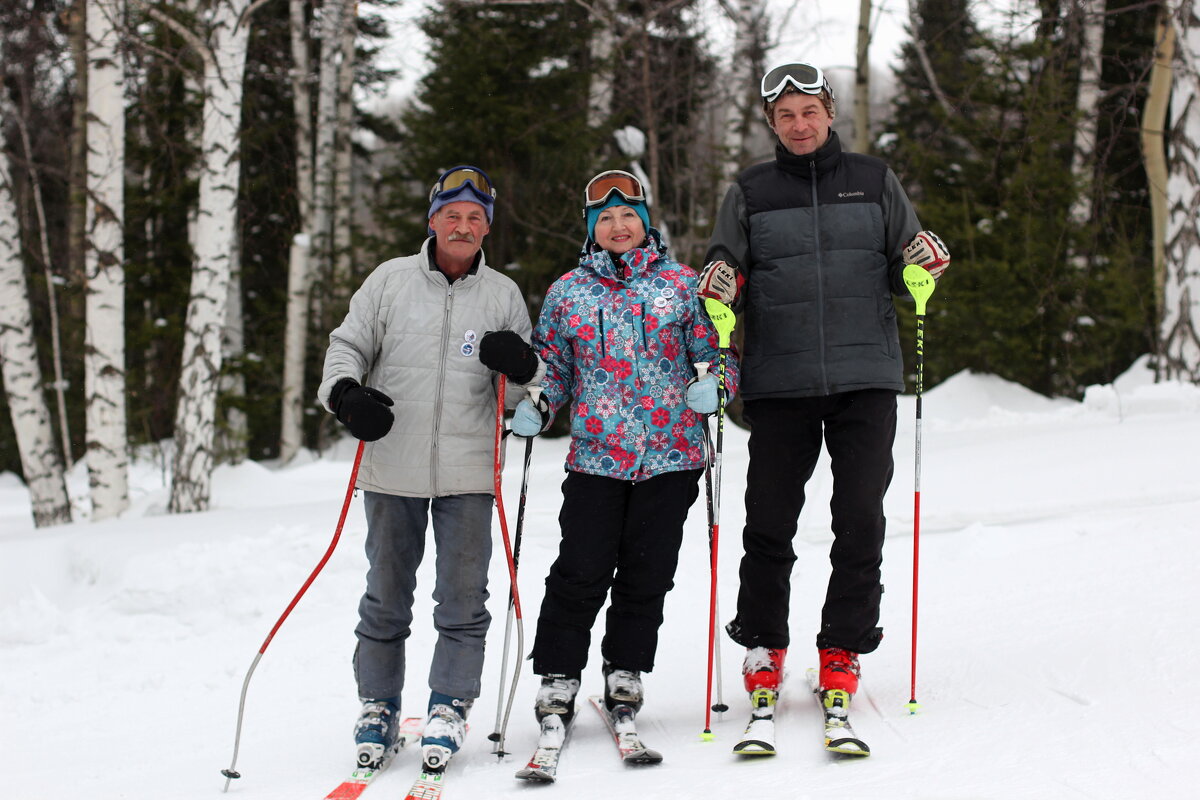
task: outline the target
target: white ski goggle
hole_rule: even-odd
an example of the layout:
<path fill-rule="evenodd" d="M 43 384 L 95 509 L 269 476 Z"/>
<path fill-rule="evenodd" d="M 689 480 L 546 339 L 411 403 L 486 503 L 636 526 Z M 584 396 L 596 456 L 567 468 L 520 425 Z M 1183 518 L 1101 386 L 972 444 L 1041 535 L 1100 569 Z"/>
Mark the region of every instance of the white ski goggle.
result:
<path fill-rule="evenodd" d="M 784 92 L 789 85 L 801 92 L 811 95 L 818 95 L 823 91 L 827 92 L 831 101 L 835 101 L 833 89 L 820 68 L 804 63 L 793 63 L 773 68 L 763 76 L 760 86 L 761 95 L 768 102 L 773 102 Z"/>

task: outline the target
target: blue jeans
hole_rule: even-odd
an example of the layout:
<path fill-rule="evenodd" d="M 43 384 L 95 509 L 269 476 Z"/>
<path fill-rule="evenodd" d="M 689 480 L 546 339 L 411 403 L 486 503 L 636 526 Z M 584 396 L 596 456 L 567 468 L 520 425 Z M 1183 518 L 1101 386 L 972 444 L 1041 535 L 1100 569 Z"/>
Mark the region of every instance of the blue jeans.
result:
<path fill-rule="evenodd" d="M 406 641 L 410 634 L 417 569 L 424 555 L 426 530 L 432 509 L 436 562 L 434 625 L 438 633 L 429 674 L 429 688 L 457 698 L 472 699 L 480 695 L 485 640 L 491 617 L 486 608 L 488 569 L 491 552 L 491 515 L 494 498 L 488 494 L 468 494 L 429 498 L 404 497 L 365 491 L 364 502 L 368 525 L 366 552 L 369 563 L 366 590 L 360 602 L 354 665 L 360 698 L 399 697 L 404 686 Z"/>

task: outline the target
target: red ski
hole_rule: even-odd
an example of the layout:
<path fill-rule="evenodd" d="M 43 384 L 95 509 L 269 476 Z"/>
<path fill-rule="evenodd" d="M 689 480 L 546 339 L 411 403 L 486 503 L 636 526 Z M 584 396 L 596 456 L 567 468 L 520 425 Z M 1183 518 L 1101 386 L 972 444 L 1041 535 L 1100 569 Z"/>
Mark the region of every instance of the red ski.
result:
<path fill-rule="evenodd" d="M 378 768 L 359 768 L 354 770 L 348 779 L 335 787 L 323 800 L 357 800 L 371 783 L 387 766 L 390 761 L 390 757 Z M 416 741 L 419 741 L 424 722 L 423 718 L 411 717 L 405 719 L 400 725 L 398 738 L 393 753 Z"/>

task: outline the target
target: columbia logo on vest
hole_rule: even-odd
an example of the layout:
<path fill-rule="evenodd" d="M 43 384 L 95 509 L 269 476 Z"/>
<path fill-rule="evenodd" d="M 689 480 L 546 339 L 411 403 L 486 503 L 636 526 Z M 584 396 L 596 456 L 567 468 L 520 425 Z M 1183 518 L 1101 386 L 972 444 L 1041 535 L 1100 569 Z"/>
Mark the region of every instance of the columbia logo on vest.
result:
<path fill-rule="evenodd" d="M 854 192 L 839 192 L 837 196 L 840 198 L 859 197 L 864 196 L 866 192 L 860 191 Z"/>

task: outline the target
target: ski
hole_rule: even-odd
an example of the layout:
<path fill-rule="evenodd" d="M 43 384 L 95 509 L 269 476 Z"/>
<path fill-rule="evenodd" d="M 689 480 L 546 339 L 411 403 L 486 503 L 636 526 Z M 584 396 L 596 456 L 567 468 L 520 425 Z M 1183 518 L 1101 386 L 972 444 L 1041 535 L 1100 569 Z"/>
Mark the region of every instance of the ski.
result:
<path fill-rule="evenodd" d="M 820 691 L 818 670 L 810 668 L 807 672 L 808 681 L 813 693 L 824 714 L 824 728 L 825 750 L 840 754 L 861 757 L 870 756 L 870 748 L 854 731 L 849 722 L 849 714 L 851 695 L 843 690 Z"/>
<path fill-rule="evenodd" d="M 409 790 L 404 800 L 439 800 L 442 796 L 445 765 L 439 769 L 435 770 L 423 768 L 418 777 Z"/>
<path fill-rule="evenodd" d="M 733 752 L 740 756 L 772 756 L 776 754 L 775 741 L 774 712 L 778 697 L 778 690 L 760 688 L 751 693 L 752 711 L 750 720 L 740 741 L 734 745 Z"/>
<path fill-rule="evenodd" d="M 611 712 L 606 708 L 603 698 L 593 695 L 590 699 L 592 705 L 604 720 L 616 744 L 622 760 L 627 764 L 635 765 L 654 764 L 662 762 L 663 756 L 658 752 L 645 746 L 641 740 L 636 729 L 634 709 L 627 705 L 617 705 Z"/>
<path fill-rule="evenodd" d="M 412 717 L 406 719 L 401 723 L 396 744 L 384 754 L 382 762 L 376 767 L 360 766 L 353 771 L 350 776 L 331 791 L 323 800 L 357 800 L 371 783 L 388 765 L 392 757 L 401 749 L 413 742 L 419 740 L 424 719 Z"/>
<path fill-rule="evenodd" d="M 529 781 L 549 783 L 555 781 L 557 768 L 569 731 L 569 726 L 564 725 L 561 714 L 547 714 L 541 721 L 541 730 L 536 750 L 526 766 L 514 773 L 516 778 Z"/>

